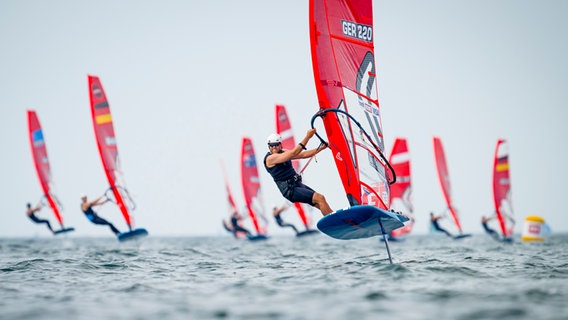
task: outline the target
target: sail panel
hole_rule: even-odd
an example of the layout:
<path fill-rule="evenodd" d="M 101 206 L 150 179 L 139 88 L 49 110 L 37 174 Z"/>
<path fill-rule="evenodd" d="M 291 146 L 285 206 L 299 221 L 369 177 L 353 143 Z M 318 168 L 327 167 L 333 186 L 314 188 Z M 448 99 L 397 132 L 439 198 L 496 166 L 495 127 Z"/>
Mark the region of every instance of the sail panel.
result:
<path fill-rule="evenodd" d="M 384 209 L 389 209 L 389 183 L 392 179 L 384 157 L 384 139 L 379 105 L 374 54 L 372 0 L 310 0 L 310 34 L 313 70 L 320 110 L 338 109 L 347 113 L 352 117 L 337 112 L 327 112 L 322 118 L 332 153 L 350 205 L 372 204 Z"/>
<path fill-rule="evenodd" d="M 446 159 L 442 143 L 439 137 L 433 137 L 434 153 L 437 170 L 440 183 L 447 206 L 451 214 L 453 220 L 460 233 L 462 232 L 462 228 L 457 213 L 454 208 L 452 204 L 452 198 L 451 187 Z"/>
<path fill-rule="evenodd" d="M 27 110 L 28 129 L 31 149 L 35 168 L 42 190 L 51 209 L 61 226 L 63 226 L 63 220 L 60 212 L 60 208 L 55 196 L 50 166 L 43 131 L 36 112 L 33 110 Z"/>
<path fill-rule="evenodd" d="M 264 216 L 265 211 L 263 202 L 256 158 L 251 139 L 247 137 L 242 138 L 241 159 L 241 179 L 244 196 L 249 215 L 258 234 L 266 234 L 266 222 Z"/>
<path fill-rule="evenodd" d="M 501 231 L 504 237 L 507 238 L 512 235 L 514 228 L 514 223 L 511 196 L 511 188 L 509 172 L 509 147 L 506 140 L 500 139 L 497 143 L 494 157 L 493 176 L 493 182 L 494 204 Z"/>
<path fill-rule="evenodd" d="M 132 227 L 130 212 L 125 200 L 130 198 L 127 193 L 124 178 L 121 170 L 112 118 L 108 101 L 101 82 L 98 77 L 89 75 L 88 80 L 92 119 L 98 148 L 106 175 L 115 200 L 129 228 Z"/>
<path fill-rule="evenodd" d="M 407 144 L 407 140 L 404 138 L 396 138 L 393 147 L 389 160 L 395 171 L 396 172 L 397 182 L 390 186 L 391 208 L 396 211 L 400 211 L 408 215 L 413 215 L 412 192 L 411 176 L 410 155 Z M 412 231 L 414 223 L 414 219 L 410 219 L 403 228 L 392 230 L 391 235 L 396 238 L 407 234 Z"/>

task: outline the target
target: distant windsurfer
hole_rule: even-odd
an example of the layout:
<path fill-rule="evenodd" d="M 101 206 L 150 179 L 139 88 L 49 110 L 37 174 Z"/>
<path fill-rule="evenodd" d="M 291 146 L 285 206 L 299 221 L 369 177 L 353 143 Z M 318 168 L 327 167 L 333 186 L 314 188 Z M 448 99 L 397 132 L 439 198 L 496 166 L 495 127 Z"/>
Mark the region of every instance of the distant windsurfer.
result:
<path fill-rule="evenodd" d="M 231 216 L 231 223 L 230 228 L 235 238 L 238 238 L 238 232 L 243 232 L 249 237 L 253 235 L 248 230 L 244 228 L 240 225 L 240 221 L 243 219 L 241 215 L 236 211 L 235 210 Z M 226 228 L 228 227 L 225 224 Z"/>
<path fill-rule="evenodd" d="M 439 224 L 438 220 L 439 220 L 443 217 L 441 216 L 437 216 L 432 212 L 430 212 L 430 214 L 431 222 L 435 230 L 445 233 L 447 236 L 452 237 L 454 236 L 446 230 L 442 228 Z"/>
<path fill-rule="evenodd" d="M 482 216 L 481 221 L 483 227 L 486 233 L 487 233 L 495 239 L 499 240 L 500 238 L 499 234 L 493 229 L 488 226 L 488 222 L 494 219 L 496 217 L 490 217 Z"/>
<path fill-rule="evenodd" d="M 51 226 L 49 221 L 45 219 L 39 219 L 35 214 L 35 212 L 41 211 L 42 205 L 40 204 L 39 203 L 36 207 L 32 208 L 31 203 L 27 203 L 27 216 L 34 222 L 38 224 L 44 223 L 47 224 L 48 229 L 53 233 L 55 233 Z"/>
<path fill-rule="evenodd" d="M 305 146 L 316 133 L 316 129 L 310 129 L 300 143 L 299 143 L 291 150 L 282 150 L 282 139 L 280 135 L 276 134 L 271 134 L 267 140 L 269 151 L 264 158 L 264 165 L 269 174 L 271 175 L 280 191 L 285 198 L 292 202 L 299 202 L 311 205 L 319 209 L 324 216 L 333 212 L 323 195 L 314 191 L 314 190 L 302 183 L 302 177 L 294 170 L 291 159 L 303 159 L 312 157 L 321 151 L 327 148 L 327 144 L 320 144 L 316 149 L 307 150 Z"/>
<path fill-rule="evenodd" d="M 276 221 L 279 226 L 284 228 L 287 227 L 292 228 L 296 233 L 297 234 L 299 233 L 296 227 L 292 224 L 284 222 L 281 216 L 282 212 L 286 210 L 289 207 L 286 205 L 284 205 L 279 208 L 275 206 L 273 208 L 273 215 Z"/>
<path fill-rule="evenodd" d="M 118 235 L 120 232 L 114 225 L 102 218 L 96 214 L 92 207 L 95 206 L 99 206 L 109 201 L 109 199 L 107 198 L 103 200 L 106 196 L 102 196 L 91 202 L 87 202 L 87 197 L 84 193 L 81 196 L 82 203 L 81 205 L 81 209 L 86 216 L 92 223 L 100 225 L 108 225 L 114 234 Z"/>

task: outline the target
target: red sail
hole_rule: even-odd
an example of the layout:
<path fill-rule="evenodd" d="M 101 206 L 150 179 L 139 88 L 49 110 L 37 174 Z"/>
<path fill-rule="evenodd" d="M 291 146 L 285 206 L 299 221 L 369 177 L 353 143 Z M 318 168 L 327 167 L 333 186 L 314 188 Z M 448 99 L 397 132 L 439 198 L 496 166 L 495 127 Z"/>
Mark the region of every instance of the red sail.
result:
<path fill-rule="evenodd" d="M 389 185 L 394 175 L 387 166 L 384 156 L 384 147 L 382 123 L 378 101 L 373 36 L 373 16 L 371 0 L 310 0 L 309 25 L 313 71 L 320 110 L 323 114 L 322 119 L 333 156 L 350 205 L 369 204 L 385 209 L 389 209 Z M 337 109 L 343 112 L 329 112 Z"/>
<path fill-rule="evenodd" d="M 494 203 L 497 216 L 502 233 L 505 238 L 511 237 L 514 227 L 514 223 L 511 196 L 511 190 L 509 172 L 509 150 L 507 140 L 500 139 L 497 143 L 494 159 L 493 178 L 493 183 Z"/>
<path fill-rule="evenodd" d="M 131 218 L 125 200 L 130 198 L 126 193 L 125 185 L 120 165 L 117 146 L 109 104 L 101 83 L 98 77 L 89 75 L 88 78 L 89 91 L 92 119 L 97 143 L 104 169 L 113 194 L 117 204 L 129 228 L 132 228 Z"/>
<path fill-rule="evenodd" d="M 260 182 L 255 154 L 251 139 L 245 137 L 242 139 L 241 160 L 241 175 L 243 194 L 249 215 L 258 234 L 266 234 L 265 220 L 264 215 L 264 207 L 261 194 Z"/>
<path fill-rule="evenodd" d="M 238 209 L 235 201 L 230 188 L 225 169 L 223 162 L 221 164 L 224 178 L 228 204 L 228 211 L 229 209 L 228 216 L 230 217 L 234 212 L 238 212 Z"/>
<path fill-rule="evenodd" d="M 410 156 L 407 144 L 407 140 L 404 138 L 396 138 L 389 160 L 394 169 L 398 181 L 390 186 L 390 199 L 391 209 L 402 212 L 407 215 L 413 216 L 412 193 L 410 161 Z M 396 229 L 391 232 L 391 236 L 396 238 L 407 234 L 411 232 L 414 224 L 414 219 L 410 219 L 403 228 Z"/>
<path fill-rule="evenodd" d="M 63 221 L 60 214 L 60 210 L 53 192 L 53 185 L 49 161 L 46 146 L 42 129 L 38 118 L 34 110 L 28 110 L 27 115 L 29 138 L 34 163 L 41 187 L 49 205 L 61 226 L 63 226 Z"/>
<path fill-rule="evenodd" d="M 284 105 L 275 105 L 275 112 L 276 132 L 281 135 L 282 139 L 282 148 L 288 150 L 293 149 L 296 145 L 294 137 L 291 126 L 291 123 Z M 309 229 L 309 223 L 303 207 L 301 203 L 294 203 L 295 208 L 296 208 L 301 219 L 307 229 Z M 300 159 L 295 159 L 297 160 L 292 160 L 292 164 L 296 172 L 300 172 Z"/>
<path fill-rule="evenodd" d="M 433 138 L 435 160 L 437 168 L 440 183 L 448 208 L 451 213 L 454 222 L 461 234 L 462 228 L 460 223 L 459 218 L 452 204 L 451 197 L 451 188 L 448 170 L 444 150 L 441 141 L 437 136 Z"/>

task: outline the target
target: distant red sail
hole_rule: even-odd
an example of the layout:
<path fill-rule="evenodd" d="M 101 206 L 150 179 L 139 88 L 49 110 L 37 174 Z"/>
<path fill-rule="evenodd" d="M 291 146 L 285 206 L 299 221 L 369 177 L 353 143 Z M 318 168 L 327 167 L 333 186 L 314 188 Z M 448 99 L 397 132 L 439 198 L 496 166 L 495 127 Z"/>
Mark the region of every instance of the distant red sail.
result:
<path fill-rule="evenodd" d="M 402 211 L 405 215 L 413 216 L 412 193 L 410 159 L 410 155 L 407 144 L 407 140 L 404 138 L 396 138 L 389 159 L 389 161 L 393 167 L 398 181 L 390 186 L 390 199 L 391 209 L 398 211 Z M 415 221 L 412 219 L 407 222 L 403 228 L 396 229 L 391 232 L 391 236 L 396 238 L 407 234 L 411 232 Z"/>
<path fill-rule="evenodd" d="M 90 101 L 92 118 L 97 144 L 105 172 L 117 205 L 130 229 L 132 227 L 131 217 L 124 198 L 129 198 L 126 192 L 120 164 L 110 107 L 101 83 L 98 77 L 89 75 L 88 80 Z"/>
<path fill-rule="evenodd" d="M 461 234 L 462 228 L 457 213 L 454 208 L 452 204 L 451 184 L 450 183 L 449 174 L 444 151 L 441 140 L 437 137 L 433 137 L 434 153 L 437 170 L 440 183 L 444 196 L 446 203 L 451 214 L 454 222 Z"/>
<path fill-rule="evenodd" d="M 53 190 L 53 185 L 50 166 L 47 151 L 46 145 L 42 129 L 36 113 L 34 110 L 28 110 L 27 115 L 29 138 L 34 164 L 41 187 L 49 205 L 61 226 L 63 226 L 63 220 L 60 213 L 60 208 L 56 202 Z"/>
<path fill-rule="evenodd" d="M 371 0 L 310 0 L 309 22 L 312 63 L 319 106 L 330 147 L 333 156 L 350 205 L 369 204 L 384 209 L 389 209 L 389 185 L 394 179 L 394 173 L 387 166 L 384 156 L 384 138 L 378 98 L 373 36 L 373 13 Z M 362 134 L 361 127 L 367 135 Z"/>
<path fill-rule="evenodd" d="M 275 105 L 275 114 L 276 132 L 281 135 L 282 139 L 282 148 L 286 150 L 290 150 L 294 148 L 296 144 L 293 133 L 290 120 L 287 113 L 286 109 L 284 105 Z M 303 207 L 301 203 L 293 203 L 306 229 L 309 229 L 309 223 Z M 296 172 L 300 172 L 300 159 L 295 159 L 297 160 L 292 160 L 292 164 Z"/>
<path fill-rule="evenodd" d="M 225 168 L 223 163 L 221 163 L 224 178 L 226 191 L 227 195 L 228 207 L 229 210 L 228 215 L 231 216 L 234 212 L 238 212 L 238 209 L 235 201 L 231 191 L 226 173 Z"/>
<path fill-rule="evenodd" d="M 253 223 L 254 227 L 258 234 L 266 235 L 266 223 L 264 220 L 264 207 L 261 193 L 260 178 L 259 180 L 258 169 L 254 149 L 250 138 L 245 137 L 242 139 L 241 158 L 241 178 L 244 198 L 251 219 Z"/>
<path fill-rule="evenodd" d="M 514 224 L 511 196 L 511 189 L 509 169 L 509 150 L 507 140 L 500 139 L 497 143 L 494 157 L 493 176 L 493 182 L 494 204 L 501 231 L 504 237 L 507 238 L 511 236 L 514 230 Z"/>

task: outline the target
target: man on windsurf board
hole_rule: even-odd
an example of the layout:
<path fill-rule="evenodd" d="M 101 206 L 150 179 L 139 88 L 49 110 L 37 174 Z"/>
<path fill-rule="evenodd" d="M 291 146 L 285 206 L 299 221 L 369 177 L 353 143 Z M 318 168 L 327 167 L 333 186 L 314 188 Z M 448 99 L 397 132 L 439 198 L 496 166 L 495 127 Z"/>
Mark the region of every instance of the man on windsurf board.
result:
<path fill-rule="evenodd" d="M 324 216 L 333 212 L 323 195 L 314 191 L 314 190 L 302 183 L 302 177 L 294 170 L 291 159 L 303 159 L 312 157 L 321 151 L 327 148 L 327 144 L 320 144 L 316 149 L 307 150 L 305 146 L 315 134 L 316 129 L 310 129 L 300 143 L 299 143 L 291 150 L 282 150 L 282 137 L 278 134 L 271 134 L 267 140 L 269 151 L 264 158 L 263 162 L 266 169 L 272 177 L 281 193 L 288 201 L 305 203 L 318 208 Z"/>
<path fill-rule="evenodd" d="M 453 238 L 453 235 L 446 230 L 440 226 L 438 220 L 439 220 L 443 217 L 441 216 L 437 216 L 432 212 L 430 212 L 431 223 L 435 230 L 438 231 L 445 233 L 448 236 Z"/>
<path fill-rule="evenodd" d="M 292 228 L 295 232 L 297 234 L 299 233 L 297 229 L 293 224 L 284 222 L 284 221 L 281 216 L 282 212 L 286 210 L 289 206 L 285 205 L 279 208 L 275 206 L 273 208 L 273 215 L 278 225 L 283 228 L 287 227 Z"/>
<path fill-rule="evenodd" d="M 82 202 L 81 209 L 85 215 L 92 223 L 100 225 L 108 225 L 114 234 L 118 236 L 120 232 L 113 224 L 107 221 L 96 214 L 92 207 L 95 206 L 99 206 L 111 200 L 107 198 L 103 200 L 105 197 L 104 195 L 91 202 L 87 202 L 87 196 L 84 194 L 82 194 L 81 197 Z"/>
<path fill-rule="evenodd" d="M 38 224 L 44 223 L 47 224 L 48 229 L 53 233 L 55 233 L 51 226 L 49 221 L 45 219 L 39 219 L 36 215 L 35 217 L 35 212 L 38 212 L 42 208 L 41 204 L 39 204 L 35 207 L 33 208 L 31 207 L 31 203 L 27 203 L 27 216 L 34 222 Z"/>

